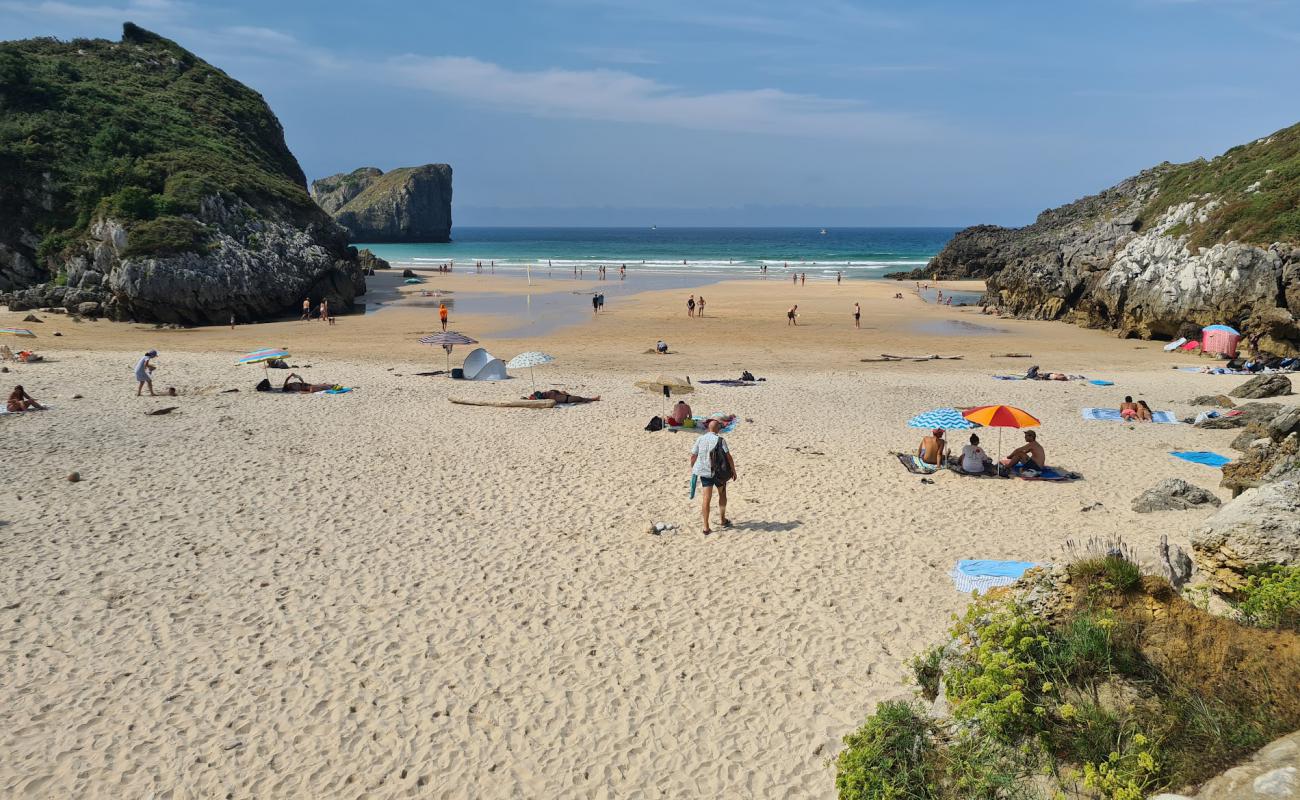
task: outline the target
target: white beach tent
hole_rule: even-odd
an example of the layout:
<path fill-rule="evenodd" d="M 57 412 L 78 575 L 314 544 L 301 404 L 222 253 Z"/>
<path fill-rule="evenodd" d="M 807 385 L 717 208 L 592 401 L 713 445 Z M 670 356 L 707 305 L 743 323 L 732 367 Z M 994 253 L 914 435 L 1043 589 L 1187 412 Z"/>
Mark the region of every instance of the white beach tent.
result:
<path fill-rule="evenodd" d="M 500 359 L 494 357 L 484 348 L 477 348 L 468 354 L 463 365 L 464 379 L 469 380 L 507 380 L 509 376 L 504 362 Z"/>

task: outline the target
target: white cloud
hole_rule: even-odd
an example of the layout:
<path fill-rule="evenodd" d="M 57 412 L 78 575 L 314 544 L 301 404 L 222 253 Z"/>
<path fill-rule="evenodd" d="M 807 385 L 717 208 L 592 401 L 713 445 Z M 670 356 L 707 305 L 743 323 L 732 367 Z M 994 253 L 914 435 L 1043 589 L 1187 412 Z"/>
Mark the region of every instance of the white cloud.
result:
<path fill-rule="evenodd" d="M 120 23 L 128 20 L 154 22 L 174 19 L 187 13 L 187 5 L 170 0 L 131 0 L 120 6 L 103 4 L 85 5 L 54 0 L 47 0 L 42 2 L 0 2 L 0 9 L 37 18 L 57 19 L 67 21 L 113 22 Z"/>
<path fill-rule="evenodd" d="M 471 102 L 543 117 L 578 118 L 709 130 L 804 135 L 839 138 L 910 139 L 926 134 L 929 126 L 911 115 L 873 110 L 859 102 L 792 93 L 773 88 L 708 92 L 690 92 L 630 73 L 611 69 L 518 71 L 471 57 L 429 57 L 409 55 L 391 60 L 383 71 L 401 84 Z"/>

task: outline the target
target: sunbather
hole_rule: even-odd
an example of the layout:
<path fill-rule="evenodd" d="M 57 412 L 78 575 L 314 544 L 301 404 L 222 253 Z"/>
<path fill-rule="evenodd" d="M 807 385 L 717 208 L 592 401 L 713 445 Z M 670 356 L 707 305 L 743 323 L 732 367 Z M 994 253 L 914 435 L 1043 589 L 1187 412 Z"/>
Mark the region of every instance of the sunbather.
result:
<path fill-rule="evenodd" d="M 570 394 L 564 391 L 551 389 L 553 390 L 535 391 L 529 396 L 522 399 L 529 400 L 553 400 L 559 403 L 568 403 L 575 404 L 595 402 L 600 400 L 600 396 L 589 398 Z"/>
<path fill-rule="evenodd" d="M 1127 421 L 1137 419 L 1140 415 L 1139 407 L 1131 396 L 1126 396 L 1119 409 L 1121 418 Z"/>
<path fill-rule="evenodd" d="M 931 435 L 924 437 L 917 450 L 917 455 L 923 463 L 936 467 L 942 465 L 947 452 L 947 444 L 944 438 L 945 429 L 937 428 L 932 431 Z"/>
<path fill-rule="evenodd" d="M 674 406 L 668 418 L 667 423 L 671 426 L 677 426 L 681 425 L 687 420 L 692 419 L 692 408 L 683 400 L 679 400 Z"/>
<path fill-rule="evenodd" d="M 1153 421 L 1153 412 L 1145 400 L 1138 400 L 1138 421 L 1151 422 Z"/>
<path fill-rule="evenodd" d="M 40 404 L 26 392 L 23 386 L 16 385 L 7 400 L 7 411 L 14 413 L 22 412 L 30 410 L 45 410 L 45 406 Z"/>
<path fill-rule="evenodd" d="M 1045 465 L 1045 449 L 1036 441 L 1036 432 L 1028 429 L 1024 434 L 1026 444 L 1015 450 L 1006 458 L 1002 459 L 1000 463 L 1006 468 L 1011 469 L 1022 467 L 1027 470 L 1033 470 L 1037 471 L 1043 469 Z"/>
<path fill-rule="evenodd" d="M 321 384 L 315 384 L 307 383 L 304 378 L 296 373 L 289 373 L 280 391 L 287 393 L 311 393 L 329 390 L 335 388 L 336 384 L 325 383 Z M 255 390 L 263 392 L 274 391 L 269 379 L 265 378 L 256 385 Z"/>

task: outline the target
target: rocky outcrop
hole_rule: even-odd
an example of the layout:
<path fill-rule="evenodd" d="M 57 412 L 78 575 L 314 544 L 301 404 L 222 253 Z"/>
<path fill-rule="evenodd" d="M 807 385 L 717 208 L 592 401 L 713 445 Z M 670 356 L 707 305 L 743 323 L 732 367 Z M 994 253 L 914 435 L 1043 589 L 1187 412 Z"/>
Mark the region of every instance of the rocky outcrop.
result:
<path fill-rule="evenodd" d="M 1292 385 L 1290 380 L 1287 376 L 1280 374 L 1262 374 L 1254 377 L 1230 392 L 1231 396 L 1236 398 L 1255 399 L 1289 395 L 1292 391 Z"/>
<path fill-rule="evenodd" d="M 1217 497 L 1205 490 L 1178 478 L 1168 478 L 1148 489 L 1132 501 L 1132 509 L 1139 513 L 1149 513 L 1157 511 L 1182 510 L 1192 509 L 1208 505 L 1218 507 L 1221 502 Z"/>
<path fill-rule="evenodd" d="M 1284 800 L 1288 798 L 1300 798 L 1300 731 L 1276 740 L 1259 750 L 1247 760 L 1202 784 L 1195 796 L 1164 793 L 1153 796 L 1150 800 Z"/>
<path fill-rule="evenodd" d="M 928 265 L 907 277 L 986 278 L 986 301 L 1017 317 L 1068 321 L 1089 327 L 1112 328 L 1125 336 L 1148 338 L 1196 334 L 1203 325 L 1228 322 L 1247 332 L 1266 353 L 1293 354 L 1300 350 L 1300 235 L 1287 217 L 1299 179 L 1292 163 L 1300 125 L 1232 151 L 1211 161 L 1180 165 L 1162 164 L 1100 193 L 1040 214 L 1035 223 L 1020 229 L 979 226 L 960 231 Z"/>
<path fill-rule="evenodd" d="M 1293 481 L 1278 481 L 1245 492 L 1223 507 L 1191 535 L 1194 562 L 1214 591 L 1231 596 L 1245 586 L 1247 572 L 1252 568 L 1274 564 L 1300 565 L 1300 485 Z"/>
<path fill-rule="evenodd" d="M 368 242 L 448 242 L 451 233 L 452 169 L 448 164 L 429 164 L 421 166 L 395 169 L 387 173 L 373 167 L 367 167 L 312 182 L 312 193 L 318 204 L 347 230 L 353 241 Z"/>
<path fill-rule="evenodd" d="M 346 233 L 310 200 L 302 171 L 285 144 L 279 122 L 259 95 L 173 43 L 127 22 L 121 41 L 40 39 L 0 43 L 0 105 L 8 122 L 42 145 L 16 159 L 0 156 L 0 302 L 14 310 L 55 307 L 82 315 L 168 323 L 194 324 L 263 319 L 296 309 L 305 296 L 345 311 L 366 288 L 355 250 L 347 244 Z"/>

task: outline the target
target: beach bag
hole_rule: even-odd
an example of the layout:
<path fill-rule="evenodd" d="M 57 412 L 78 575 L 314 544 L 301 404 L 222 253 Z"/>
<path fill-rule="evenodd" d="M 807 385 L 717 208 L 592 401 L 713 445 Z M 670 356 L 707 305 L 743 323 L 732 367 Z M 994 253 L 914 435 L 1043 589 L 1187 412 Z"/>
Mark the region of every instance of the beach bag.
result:
<path fill-rule="evenodd" d="M 718 437 L 718 441 L 710 452 L 710 466 L 712 474 L 712 480 L 716 483 L 725 483 L 733 477 L 730 464 L 725 454 L 725 441 L 722 437 Z"/>
<path fill-rule="evenodd" d="M 259 392 L 267 392 L 272 390 L 272 386 L 270 382 L 267 378 L 263 378 L 255 387 L 255 390 Z"/>
<path fill-rule="evenodd" d="M 645 428 L 646 431 L 653 432 L 662 430 L 664 426 L 663 421 L 660 417 L 657 416 L 652 418 Z"/>

